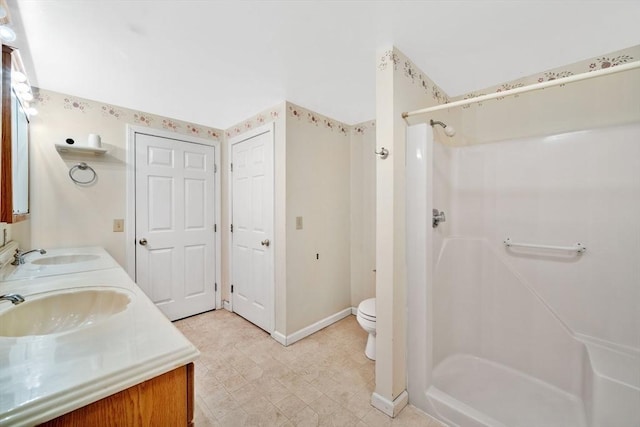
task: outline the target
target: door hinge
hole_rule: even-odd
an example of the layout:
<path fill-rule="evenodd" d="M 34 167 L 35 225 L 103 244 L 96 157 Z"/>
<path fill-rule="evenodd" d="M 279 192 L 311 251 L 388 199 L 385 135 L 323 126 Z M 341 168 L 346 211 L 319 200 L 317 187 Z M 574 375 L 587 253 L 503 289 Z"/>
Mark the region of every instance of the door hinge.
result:
<path fill-rule="evenodd" d="M 233 172 L 233 163 L 231 163 L 230 166 L 230 171 Z"/>
<path fill-rule="evenodd" d="M 217 164 L 214 164 L 214 173 L 217 173 Z"/>
<path fill-rule="evenodd" d="M 214 292 L 217 292 L 217 283 L 214 283 Z"/>
<path fill-rule="evenodd" d="M 235 292 L 234 291 L 234 286 L 232 283 L 231 288 L 231 293 Z"/>
<path fill-rule="evenodd" d="M 230 230 L 233 234 L 233 224 L 231 224 L 230 226 Z"/>
<path fill-rule="evenodd" d="M 214 232 L 217 232 L 217 224 L 214 224 Z"/>

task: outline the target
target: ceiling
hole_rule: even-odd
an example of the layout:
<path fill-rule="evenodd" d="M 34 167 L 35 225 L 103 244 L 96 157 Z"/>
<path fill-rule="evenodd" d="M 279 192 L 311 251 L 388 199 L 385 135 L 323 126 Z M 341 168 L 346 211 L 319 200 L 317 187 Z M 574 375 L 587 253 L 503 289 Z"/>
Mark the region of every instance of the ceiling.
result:
<path fill-rule="evenodd" d="M 505 1 L 312 1 L 66 0 L 17 0 L 10 3 L 14 28 L 19 36 L 14 44 L 19 47 L 33 86 L 223 129 L 229 127 L 258 112 L 286 100 L 352 125 L 375 117 L 375 88 L 376 50 L 393 44 L 410 58 L 450 96 L 456 96 L 563 65 L 640 44 L 640 1 Z"/>

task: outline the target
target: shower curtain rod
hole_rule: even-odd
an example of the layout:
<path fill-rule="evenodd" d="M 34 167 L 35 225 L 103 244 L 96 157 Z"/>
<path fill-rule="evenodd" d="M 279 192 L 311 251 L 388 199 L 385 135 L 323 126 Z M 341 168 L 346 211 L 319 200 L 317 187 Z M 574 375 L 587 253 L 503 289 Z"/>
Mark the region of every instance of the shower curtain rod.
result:
<path fill-rule="evenodd" d="M 462 100 L 423 109 L 402 113 L 402 117 L 406 119 L 409 117 L 433 112 L 484 101 L 543 89 L 551 87 L 602 76 L 640 68 L 640 61 L 634 61 L 634 62 L 623 64 L 600 70 L 565 77 L 521 87 Z"/>

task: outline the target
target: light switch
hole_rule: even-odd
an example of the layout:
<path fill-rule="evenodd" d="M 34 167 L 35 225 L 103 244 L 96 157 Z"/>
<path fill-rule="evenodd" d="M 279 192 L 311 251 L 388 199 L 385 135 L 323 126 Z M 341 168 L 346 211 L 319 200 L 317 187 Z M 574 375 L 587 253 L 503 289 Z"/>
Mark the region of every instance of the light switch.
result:
<path fill-rule="evenodd" d="M 298 216 L 297 218 L 296 216 L 296 229 L 298 230 L 303 229 L 303 218 L 302 216 Z"/>
<path fill-rule="evenodd" d="M 113 224 L 113 232 L 123 232 L 124 230 L 124 220 L 122 219 L 114 219 Z"/>

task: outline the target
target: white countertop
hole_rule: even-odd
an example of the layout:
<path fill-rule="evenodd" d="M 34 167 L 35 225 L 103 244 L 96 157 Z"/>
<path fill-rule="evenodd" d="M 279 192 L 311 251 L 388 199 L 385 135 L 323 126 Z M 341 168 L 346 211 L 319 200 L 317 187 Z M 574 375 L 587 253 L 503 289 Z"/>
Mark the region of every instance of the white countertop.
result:
<path fill-rule="evenodd" d="M 41 254 L 37 252 L 31 253 L 25 256 L 25 264 L 18 266 L 7 265 L 0 270 L 0 281 L 31 279 L 40 277 L 112 268 L 120 267 L 118 263 L 101 247 L 91 246 L 93 247 L 59 248 L 47 250 L 47 254 Z M 47 265 L 38 263 L 44 260 L 69 255 L 79 255 L 87 257 L 87 260 L 70 264 L 55 264 Z M 18 245 L 10 244 L 7 248 L 9 253 L 4 257 L 8 260 L 12 260 L 14 249 Z"/>
<path fill-rule="evenodd" d="M 30 295 L 62 289 L 85 287 L 107 287 L 124 288 L 134 296 L 125 310 L 93 325 L 57 334 L 21 337 L 0 337 L 0 426 L 21 426 L 41 423 L 194 361 L 200 353 L 154 305 L 120 267 L 92 271 L 20 280 L 0 281 L 0 294 L 19 293 L 28 301 Z M 8 301 L 1 301 L 0 313 L 13 307 Z"/>

